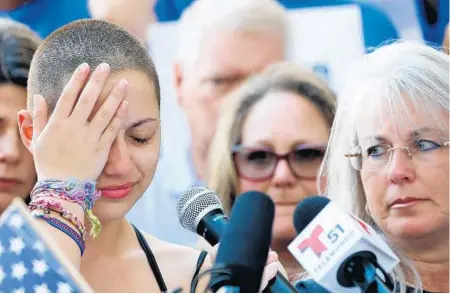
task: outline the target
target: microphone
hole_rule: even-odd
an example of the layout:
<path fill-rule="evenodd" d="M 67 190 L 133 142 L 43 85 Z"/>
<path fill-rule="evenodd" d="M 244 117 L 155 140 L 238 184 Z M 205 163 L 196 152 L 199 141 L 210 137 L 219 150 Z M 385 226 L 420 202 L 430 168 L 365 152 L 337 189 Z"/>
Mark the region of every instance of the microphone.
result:
<path fill-rule="evenodd" d="M 258 293 L 270 246 L 272 233 L 272 227 L 274 215 L 274 205 L 271 199 L 263 193 L 255 192 L 249 192 L 237 199 L 231 214 L 230 221 L 222 236 L 222 241 L 219 247 L 216 260 L 213 269 L 209 288 L 215 292 L 222 287 L 229 286 L 238 287 L 240 293 Z"/>
<path fill-rule="evenodd" d="M 225 229 L 228 223 L 228 219 L 223 210 L 222 204 L 218 195 L 206 187 L 191 187 L 183 193 L 177 203 L 177 215 L 180 223 L 184 228 L 201 236 L 210 244 L 213 246 L 218 243 L 221 235 Z"/>
<path fill-rule="evenodd" d="M 375 231 L 368 225 L 357 217 L 344 212 L 335 204 L 325 197 L 313 196 L 305 199 L 299 203 L 294 214 L 294 225 L 299 234 L 287 248 L 317 283 L 329 291 L 334 292 L 351 292 L 355 293 L 366 292 L 391 292 L 394 287 L 391 279 L 388 274 L 398 265 L 399 259 Z"/>
<path fill-rule="evenodd" d="M 222 234 L 225 230 L 229 221 L 224 212 L 222 204 L 219 197 L 216 193 L 205 187 L 192 187 L 184 192 L 177 203 L 177 213 L 179 221 L 184 228 L 201 236 L 212 246 L 216 245 L 219 241 Z M 278 272 L 275 278 L 270 281 L 264 292 L 277 293 L 295 293 L 299 292 L 295 288 L 284 275 Z M 247 194 L 252 192 L 247 192 L 236 198 L 238 199 Z M 246 225 L 244 223 L 240 225 Z"/>

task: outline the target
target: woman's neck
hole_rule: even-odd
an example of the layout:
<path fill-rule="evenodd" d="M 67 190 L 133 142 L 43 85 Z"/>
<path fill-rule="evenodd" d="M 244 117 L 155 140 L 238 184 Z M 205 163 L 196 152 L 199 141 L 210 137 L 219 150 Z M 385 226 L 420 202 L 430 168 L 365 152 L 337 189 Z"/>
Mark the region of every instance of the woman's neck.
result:
<path fill-rule="evenodd" d="M 421 260 L 413 260 L 414 265 L 417 270 L 418 271 L 422 281 L 422 286 L 424 290 L 434 292 L 449 292 L 449 259 L 438 262 L 429 262 Z"/>
<path fill-rule="evenodd" d="M 132 228 L 125 218 L 116 221 L 106 222 L 102 222 L 102 228 L 100 233 L 97 238 L 88 237 L 86 241 L 86 249 L 83 258 L 89 259 L 94 258 L 101 256 L 121 256 L 124 252 L 129 244 L 129 241 L 132 236 L 133 232 Z M 86 226 L 87 231 L 89 232 L 90 228 L 89 226 Z"/>
<path fill-rule="evenodd" d="M 285 251 L 278 251 L 279 260 L 285 269 L 288 275 L 288 279 L 290 279 L 295 276 L 302 272 L 302 268 L 292 255 L 288 250 L 283 250 Z"/>
<path fill-rule="evenodd" d="M 289 279 L 294 276 L 297 276 L 302 270 L 301 266 L 299 264 L 288 250 L 287 248 L 290 242 L 272 242 L 271 247 L 271 249 L 277 253 L 279 258 L 279 261 L 286 271 Z"/>
<path fill-rule="evenodd" d="M 435 238 L 431 238 L 427 237 L 422 239 L 416 238 L 403 243 L 398 243 L 400 247 L 413 264 L 420 276 L 422 281 L 422 286 L 424 290 L 434 292 L 449 292 L 449 236 L 447 230 L 447 234 L 443 233 Z M 411 282 L 413 278 L 409 278 L 407 282 Z"/>

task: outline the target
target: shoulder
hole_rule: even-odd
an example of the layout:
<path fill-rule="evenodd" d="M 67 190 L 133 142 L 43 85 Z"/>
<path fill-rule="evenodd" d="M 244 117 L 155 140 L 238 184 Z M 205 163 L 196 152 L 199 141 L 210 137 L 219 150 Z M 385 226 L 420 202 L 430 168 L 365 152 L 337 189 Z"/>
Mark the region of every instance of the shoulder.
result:
<path fill-rule="evenodd" d="M 180 245 L 167 242 L 159 239 L 146 233 L 142 233 L 155 255 L 162 256 L 169 255 L 174 258 L 181 257 L 184 259 L 197 259 L 201 251 L 190 247 Z"/>
<path fill-rule="evenodd" d="M 201 251 L 196 249 L 167 242 L 158 239 L 148 234 L 144 233 L 144 236 L 150 247 L 153 253 L 166 283 L 169 291 L 182 286 L 183 292 L 189 292 L 191 283 L 198 267 L 198 263 Z M 201 264 L 200 273 L 211 266 L 211 258 L 209 253 Z M 199 285 L 202 284 L 200 280 Z"/>

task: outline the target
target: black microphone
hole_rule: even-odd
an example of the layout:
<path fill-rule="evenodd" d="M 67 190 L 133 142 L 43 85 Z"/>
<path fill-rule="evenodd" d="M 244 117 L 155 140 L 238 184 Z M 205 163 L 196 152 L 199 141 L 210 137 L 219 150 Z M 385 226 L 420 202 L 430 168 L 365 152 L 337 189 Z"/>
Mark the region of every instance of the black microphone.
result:
<path fill-rule="evenodd" d="M 213 272 L 209 286 L 211 290 L 215 292 L 220 288 L 226 286 L 231 286 L 238 287 L 240 293 L 252 293 L 259 292 L 260 284 L 270 247 L 274 214 L 274 205 L 271 199 L 263 193 L 255 192 L 251 192 L 238 198 L 235 203 L 231 214 L 230 221 L 222 236 L 222 241 L 220 244 L 213 269 L 219 270 L 218 273 Z"/>
<path fill-rule="evenodd" d="M 223 210 L 222 204 L 217 194 L 206 187 L 192 187 L 184 192 L 181 196 L 177 204 L 177 214 L 180 222 L 183 227 L 203 237 L 207 242 L 213 246 L 218 243 L 222 234 L 225 230 L 229 222 Z M 264 292 L 277 293 L 295 293 L 299 292 L 295 288 L 279 271 L 275 278 L 270 281 Z M 236 198 L 238 199 L 247 194 L 253 192 L 247 192 Z"/>
<path fill-rule="evenodd" d="M 289 250 L 318 283 L 325 288 L 333 292 L 376 292 L 380 293 L 391 292 L 394 286 L 385 269 L 392 270 L 398 263 L 398 258 L 381 239 L 374 230 L 361 220 L 349 214 L 344 212 L 327 198 L 319 196 L 307 197 L 297 205 L 294 215 L 294 225 L 299 235 L 289 246 Z"/>

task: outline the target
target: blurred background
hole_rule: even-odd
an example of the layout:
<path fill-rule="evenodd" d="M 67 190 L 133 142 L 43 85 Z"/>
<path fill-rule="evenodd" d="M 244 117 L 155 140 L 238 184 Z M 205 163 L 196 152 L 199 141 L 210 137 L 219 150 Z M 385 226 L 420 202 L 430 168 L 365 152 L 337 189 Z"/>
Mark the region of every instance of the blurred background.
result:
<path fill-rule="evenodd" d="M 205 1 L 211 3 L 195 9 L 181 21 L 184 12 L 195 6 L 195 0 L 0 0 L 0 17 L 11 18 L 27 25 L 43 38 L 62 26 L 75 20 L 87 18 L 104 19 L 121 25 L 133 34 L 147 46 L 156 66 L 160 78 L 162 101 L 162 146 L 157 172 L 147 195 L 141 199 L 131 212 L 129 219 L 140 228 L 162 239 L 180 244 L 193 245 L 197 239 L 195 235 L 181 228 L 175 214 L 175 204 L 181 192 L 201 180 L 205 182 L 208 178 L 200 174 L 202 162 L 198 157 L 207 157 L 208 146 L 215 131 L 216 117 L 223 110 L 218 102 L 221 97 L 250 75 L 256 73 L 256 69 L 245 72 L 245 62 L 254 54 L 244 50 L 246 57 L 240 54 L 235 40 L 226 37 L 220 29 L 213 32 L 217 39 L 209 50 L 199 48 L 201 39 L 193 37 L 196 28 L 208 29 L 208 25 L 225 25 L 244 26 L 240 21 L 257 22 L 257 15 L 275 15 L 280 9 L 287 23 L 286 31 L 281 33 L 284 53 L 281 59 L 277 56 L 267 61 L 289 61 L 314 72 L 338 97 L 343 76 L 348 64 L 378 46 L 401 39 L 419 41 L 448 50 L 449 0 L 259 0 L 225 0 Z M 209 82 L 199 79 L 201 67 L 214 66 L 224 69 L 234 63 L 237 71 L 230 77 L 212 77 Z M 178 68 L 180 59 L 196 50 L 206 62 L 197 60 L 196 71 L 188 71 L 184 68 Z M 233 5 L 254 8 L 254 14 L 239 8 L 232 8 Z M 165 219 L 165 226 L 156 226 L 157 220 Z M 275 8 L 267 5 L 267 1 L 276 2 Z M 214 17 L 226 19 L 216 23 Z M 240 10 L 242 21 L 237 15 Z M 226 5 L 230 1 L 235 4 Z M 194 81 L 188 81 L 191 76 Z"/>
<path fill-rule="evenodd" d="M 371 48 L 396 39 L 417 40 L 441 45 L 444 41 L 445 32 L 449 19 L 449 0 L 278 0 L 288 11 L 289 27 L 286 59 L 312 69 L 325 79 L 333 90 L 338 91 L 340 74 L 348 61 L 360 56 Z M 106 19 L 124 26 L 147 44 L 159 72 L 162 86 L 162 119 L 168 123 L 163 124 L 163 138 L 162 157 L 166 154 L 185 156 L 180 152 L 172 152 L 171 148 L 189 147 L 189 133 L 183 113 L 177 103 L 173 83 L 173 61 L 177 48 L 177 36 L 180 16 L 187 7 L 196 0 L 14 0 L 0 0 L 0 16 L 12 18 L 29 26 L 43 38 L 60 27 L 74 20 L 92 17 Z"/>

